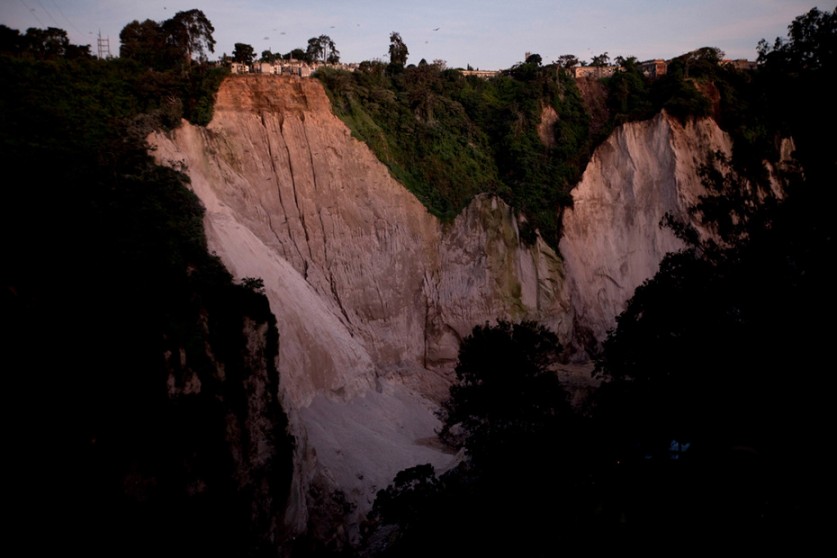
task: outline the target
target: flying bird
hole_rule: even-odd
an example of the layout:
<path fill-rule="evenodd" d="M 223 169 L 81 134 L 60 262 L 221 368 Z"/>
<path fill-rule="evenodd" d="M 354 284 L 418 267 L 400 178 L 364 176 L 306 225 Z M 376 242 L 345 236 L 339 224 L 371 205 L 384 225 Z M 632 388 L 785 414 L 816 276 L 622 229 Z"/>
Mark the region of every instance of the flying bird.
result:
<path fill-rule="evenodd" d="M 435 28 L 432 30 L 437 31 L 441 28 L 439 27 Z"/>

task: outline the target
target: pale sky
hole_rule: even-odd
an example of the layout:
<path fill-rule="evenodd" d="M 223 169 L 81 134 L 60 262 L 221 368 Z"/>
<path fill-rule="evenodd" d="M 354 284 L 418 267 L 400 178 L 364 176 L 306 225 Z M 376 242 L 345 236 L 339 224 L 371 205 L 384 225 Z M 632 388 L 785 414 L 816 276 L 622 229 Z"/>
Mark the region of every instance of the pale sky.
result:
<path fill-rule="evenodd" d="M 344 63 L 388 58 L 389 35 L 398 31 L 409 50 L 408 63 L 444 59 L 450 68 L 470 66 L 481 69 L 506 69 L 523 60 L 526 52 L 539 53 L 546 64 L 567 53 L 587 61 L 605 51 L 611 58 L 633 56 L 641 60 L 673 57 L 703 46 L 718 47 L 730 58 L 755 59 L 758 40 L 787 36 L 787 28 L 794 18 L 815 7 L 832 12 L 836 6 L 803 0 L 417 0 L 409 6 L 393 0 L 9 0 L 0 0 L 0 23 L 23 32 L 30 27 L 58 27 L 66 30 L 72 43 L 91 46 L 91 52 L 96 55 L 98 34 L 109 40 L 111 54 L 118 55 L 120 30 L 133 20 L 165 21 L 180 11 L 200 8 L 214 26 L 215 53 L 208 56 L 213 59 L 232 53 L 235 42 L 251 44 L 259 55 L 264 49 L 285 54 L 295 48 L 305 48 L 309 38 L 326 34 L 334 41 Z"/>

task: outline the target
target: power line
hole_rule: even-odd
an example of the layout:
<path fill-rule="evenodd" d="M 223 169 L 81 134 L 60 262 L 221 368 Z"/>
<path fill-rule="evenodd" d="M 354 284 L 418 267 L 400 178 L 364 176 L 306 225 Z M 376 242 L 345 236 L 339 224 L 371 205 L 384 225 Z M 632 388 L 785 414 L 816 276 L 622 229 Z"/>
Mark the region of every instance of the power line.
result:
<path fill-rule="evenodd" d="M 72 22 L 64 13 L 57 2 L 55 0 L 51 0 L 53 4 L 60 14 L 81 37 L 83 34 Z"/>
<path fill-rule="evenodd" d="M 41 2 L 40 0 L 36 0 L 38 4 L 41 8 L 47 15 L 55 24 L 55 25 L 60 27 L 60 25 L 61 25 L 53 15 L 47 10 Z"/>
<path fill-rule="evenodd" d="M 48 26 L 45 26 L 38 16 L 34 8 L 30 8 L 25 4 L 24 0 L 19 0 L 24 7 L 24 9 L 30 12 L 35 18 L 38 22 L 41 28 L 45 28 Z"/>

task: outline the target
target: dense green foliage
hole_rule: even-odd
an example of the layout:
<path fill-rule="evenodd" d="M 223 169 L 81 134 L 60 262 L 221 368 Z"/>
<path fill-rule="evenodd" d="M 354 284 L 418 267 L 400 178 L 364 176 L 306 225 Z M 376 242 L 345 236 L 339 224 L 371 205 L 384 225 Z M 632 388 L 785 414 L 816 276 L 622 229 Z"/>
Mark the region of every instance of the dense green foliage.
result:
<path fill-rule="evenodd" d="M 446 220 L 454 218 L 476 194 L 486 192 L 499 195 L 524 217 L 523 237 L 531 242 L 536 230 L 554 246 L 559 241 L 561 209 L 571 203 L 570 192 L 580 178 L 594 147 L 608 136 L 615 127 L 626 122 L 647 119 L 663 110 L 682 121 L 696 117 L 711 116 L 736 139 L 736 166 L 762 173 L 761 158 L 778 159 L 773 143 L 774 123 L 768 122 L 762 97 L 763 85 L 751 74 L 720 63 L 722 54 L 717 48 L 700 48 L 671 60 L 666 75 L 652 80 L 645 75 L 635 57 L 617 58 L 621 70 L 601 81 L 607 94 L 605 121 L 592 126 L 589 109 L 569 71 L 560 64 L 542 65 L 538 54 L 490 79 L 463 76 L 460 71 L 444 69 L 442 64 L 403 65 L 401 38 L 393 33 L 394 63 L 364 62 L 356 73 L 322 69 L 316 74 L 328 90 L 335 111 L 359 139 L 365 141 L 392 172 L 434 214 Z M 554 110 L 555 117 L 549 120 L 547 108 Z"/>
<path fill-rule="evenodd" d="M 684 54 L 668 61 L 666 75 L 653 80 L 644 76 L 635 58 L 616 58 L 622 70 L 604 80 L 608 95 L 609 123 L 601 130 L 601 136 L 608 135 L 614 126 L 626 122 L 646 119 L 663 110 L 682 121 L 696 117 L 712 117 L 733 139 L 734 149 L 732 162 L 736 171 L 757 182 L 763 182 L 766 178 L 763 161 L 777 162 L 780 158 L 777 138 L 790 136 L 789 126 L 778 116 L 787 113 L 786 109 L 776 110 L 778 103 L 770 98 L 789 88 L 796 89 L 781 76 L 790 76 L 796 71 L 789 68 L 778 69 L 776 64 L 762 65 L 755 71 L 739 70 L 734 65 L 722 63 L 723 53 L 717 48 L 704 47 Z M 822 92 L 805 89 L 805 95 L 819 97 Z M 790 96 L 785 96 L 785 102 L 792 106 Z"/>
<path fill-rule="evenodd" d="M 215 42 L 213 36 L 214 28 L 201 10 L 190 10 L 186 12 L 179 12 L 172 18 L 159 23 L 148 19 L 143 22 L 134 21 L 125 26 L 120 34 L 120 59 L 113 62 L 128 65 L 122 75 L 123 88 L 135 96 L 140 103 L 139 112 L 156 118 L 154 124 L 169 128 L 178 126 L 181 117 L 199 125 L 206 125 L 211 120 L 215 94 L 222 80 L 228 73 L 228 68 L 206 64 L 206 52 L 213 52 Z M 253 56 L 252 47 L 248 55 Z M 201 63 L 194 63 L 194 57 Z"/>
<path fill-rule="evenodd" d="M 70 43 L 66 31 L 62 29 L 50 27 L 46 29 L 30 28 L 23 34 L 4 25 L 0 25 L 0 53 L 42 60 L 89 58 L 91 54 L 89 45 L 81 46 Z"/>
<path fill-rule="evenodd" d="M 265 298 L 248 286 L 236 285 L 218 259 L 207 253 L 200 201 L 186 188 L 186 175 L 153 164 L 144 139 L 151 127 L 178 125 L 181 112 L 208 120 L 216 71 L 194 63 L 187 74 L 151 70 L 129 60 L 97 60 L 89 57 L 33 56 L 25 49 L 0 53 L 0 162 L 5 170 L 3 216 L 0 222 L 0 326 L 3 338 L 0 365 L 4 372 L 8 471 L 4 492 L 15 516 L 10 529 L 33 551 L 76 551 L 88 555 L 146 555 L 161 551 L 242 554 L 242 549 L 265 550 L 270 523 L 281 517 L 290 477 L 292 442 L 285 431 L 286 419 L 277 399 L 278 373 L 273 365 L 279 337 Z M 258 443 L 262 453 L 264 441 L 249 438 L 254 381 L 265 385 L 261 420 L 270 425 L 271 457 L 244 476 L 239 473 Z M 247 323 L 266 329 L 262 370 L 257 355 L 248 354 Z"/>
<path fill-rule="evenodd" d="M 382 161 L 390 168 L 394 176 L 412 191 L 436 215 L 449 219 L 456 215 L 472 196 L 498 182 L 490 151 L 488 138 L 468 118 L 463 108 L 441 92 L 452 81 L 457 81 L 457 75 L 428 66 L 401 73 L 395 78 L 388 73 L 383 63 L 365 63 L 355 74 L 331 70 L 316 73 L 328 89 L 334 108 L 356 136 L 365 141 Z M 395 83 L 404 83 L 405 91 L 394 90 Z"/>
<path fill-rule="evenodd" d="M 398 179 L 418 197 L 432 213 L 446 220 L 454 218 L 477 193 L 486 192 L 498 194 L 524 215 L 530 224 L 525 236 L 532 241 L 536 228 L 550 242 L 557 244 L 559 232 L 559 209 L 570 202 L 569 191 L 578 179 L 593 147 L 587 130 L 588 118 L 573 79 L 553 66 L 542 67 L 534 58 L 491 80 L 464 76 L 457 70 L 446 70 L 436 63 L 405 67 L 401 65 L 366 62 L 354 73 L 321 70 L 317 74 L 328 90 L 334 109 L 358 138 L 365 141 Z M 555 125 L 545 127 L 546 142 L 540 138 L 538 129 L 547 106 L 560 115 Z"/>
<path fill-rule="evenodd" d="M 214 27 L 202 11 L 197 9 L 182 12 L 178 12 L 170 19 L 159 22 L 148 20 L 141 22 L 135 20 L 124 27 L 120 34 L 120 57 L 137 61 L 145 66 L 161 71 L 170 70 L 185 71 L 194 61 L 207 62 L 207 52 L 214 52 Z"/>
<path fill-rule="evenodd" d="M 154 127 L 172 128 L 178 126 L 182 117 L 196 124 L 206 125 L 211 119 L 215 93 L 228 69 L 202 64 L 191 65 L 186 72 L 152 69 L 133 59 L 97 60 L 88 55 L 83 56 L 69 55 L 33 56 L 30 49 L 15 42 L 13 47 L 5 48 L 4 69 L 8 93 L 6 97 L 11 100 L 27 98 L 33 107 L 48 100 L 47 110 L 59 111 L 70 128 L 60 132 L 65 134 L 72 130 L 85 130 L 77 137 L 81 141 L 102 141 L 102 135 L 112 124 L 127 125 L 127 119 L 134 119 L 134 126 L 143 125 L 145 133 Z M 46 126 L 49 114 L 19 114 L 9 109 L 3 117 L 11 119 L 8 124 L 14 127 L 16 118 L 43 118 Z M 54 91 L 41 86 L 29 92 L 25 88 L 31 82 L 52 84 Z M 50 141 L 56 145 L 68 139 L 57 133 Z M 12 37 L 18 32 L 0 27 L 0 34 Z M 41 64 L 32 64 L 33 60 L 42 60 Z M 76 52 L 71 47 L 67 52 Z"/>
<path fill-rule="evenodd" d="M 769 120 L 769 112 L 764 104 L 764 92 L 768 86 L 763 81 L 763 73 L 740 70 L 731 65 L 722 63 L 723 53 L 716 48 L 703 47 L 677 57 L 668 62 L 666 75 L 653 80 L 644 76 L 635 58 L 617 58 L 621 70 L 605 80 L 608 94 L 609 123 L 602 131 L 606 136 L 614 126 L 626 122 L 646 119 L 663 110 L 682 121 L 695 117 L 711 117 L 733 138 L 735 147 L 734 160 L 736 168 L 758 179 L 763 178 L 763 160 L 775 161 L 779 159 L 774 142 L 776 134 L 782 130 Z"/>

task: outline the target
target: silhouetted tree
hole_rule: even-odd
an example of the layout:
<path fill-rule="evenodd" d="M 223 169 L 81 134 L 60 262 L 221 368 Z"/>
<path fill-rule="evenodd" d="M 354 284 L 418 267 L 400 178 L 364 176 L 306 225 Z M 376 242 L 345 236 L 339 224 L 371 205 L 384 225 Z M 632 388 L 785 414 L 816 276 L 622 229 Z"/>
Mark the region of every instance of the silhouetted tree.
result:
<path fill-rule="evenodd" d="M 235 62 L 249 65 L 252 64 L 255 56 L 254 50 L 251 45 L 242 43 L 235 43 L 232 55 Z M 265 52 L 269 54 L 269 50 Z"/>
<path fill-rule="evenodd" d="M 285 57 L 287 59 L 300 60 L 306 60 L 307 56 L 306 51 L 300 48 L 296 48 L 287 53 Z"/>
<path fill-rule="evenodd" d="M 494 325 L 477 326 L 461 344 L 458 363 L 455 370 L 456 382 L 450 389 L 450 398 L 442 405 L 443 437 L 451 440 L 459 429 L 465 447 L 472 456 L 479 459 L 488 456 L 495 457 L 516 448 L 526 447 L 566 418 L 570 410 L 566 395 L 552 367 L 557 364 L 562 348 L 555 334 L 544 327 L 533 322 L 512 323 L 501 321 Z"/>
<path fill-rule="evenodd" d="M 120 57 L 133 60 L 148 68 L 162 69 L 171 65 L 169 49 L 164 32 L 160 24 L 148 19 L 142 22 L 135 20 L 126 25 L 120 32 Z"/>
<path fill-rule="evenodd" d="M 335 63 L 339 62 L 339 52 L 336 48 L 335 44 L 329 36 L 325 35 L 321 35 L 318 37 L 313 37 L 309 39 L 305 55 L 305 59 L 309 62 L 319 61 L 331 63 Z"/>
<path fill-rule="evenodd" d="M 401 38 L 400 34 L 396 32 L 392 32 L 390 35 L 389 53 L 390 57 L 390 64 L 404 67 L 406 63 L 409 53 L 408 48 Z"/>
<path fill-rule="evenodd" d="M 575 55 L 569 54 L 565 54 L 558 57 L 557 62 L 560 67 L 567 69 L 574 67 L 579 65 L 579 60 Z"/>
<path fill-rule="evenodd" d="M 29 50 L 37 59 L 54 59 L 64 56 L 70 43 L 66 31 L 52 27 L 45 29 L 30 28 L 26 30 L 25 40 Z"/>
<path fill-rule="evenodd" d="M 604 67 L 608 65 L 610 61 L 610 58 L 607 52 L 605 52 L 598 55 L 592 57 L 590 64 L 590 66 L 599 67 Z"/>
<path fill-rule="evenodd" d="M 0 53 L 17 54 L 22 53 L 24 46 L 23 38 L 20 32 L 0 23 Z"/>
<path fill-rule="evenodd" d="M 719 47 L 702 47 L 677 57 L 671 62 L 674 64 L 683 64 L 684 77 L 707 78 L 711 78 L 716 75 L 720 64 L 726 54 Z"/>
<path fill-rule="evenodd" d="M 159 23 L 147 19 L 141 23 L 135 20 L 124 27 L 120 33 L 120 56 L 134 60 L 150 68 L 158 70 L 167 70 L 177 68 L 187 69 L 194 57 L 200 61 L 205 61 L 207 52 L 214 52 L 215 41 L 213 37 L 214 28 L 201 10 L 191 10 L 186 12 L 179 12 L 172 18 Z"/>
<path fill-rule="evenodd" d="M 277 53 L 272 53 L 269 49 L 262 51 L 261 55 L 259 59 L 262 62 L 269 63 L 274 63 L 277 59 L 281 58 L 281 55 Z"/>
<path fill-rule="evenodd" d="M 62 29 L 51 27 L 45 29 L 29 28 L 23 36 L 19 31 L 0 24 L 0 53 L 30 56 L 35 59 L 44 60 L 87 58 L 91 57 L 89 45 L 80 46 L 70 43 L 66 31 Z"/>
<path fill-rule="evenodd" d="M 174 17 L 163 22 L 162 26 L 167 36 L 167 41 L 174 47 L 176 52 L 183 58 L 187 67 L 193 59 L 203 62 L 207 60 L 207 52 L 214 52 L 215 41 L 213 37 L 214 27 L 202 11 L 197 9 L 193 9 L 183 12 L 177 12 Z"/>
<path fill-rule="evenodd" d="M 571 410 L 554 369 L 561 348 L 554 333 L 533 322 L 510 323 L 502 320 L 495 325 L 477 326 L 461 344 L 455 382 L 442 411 L 445 439 L 458 438 L 465 443 L 467 458 L 455 468 L 438 476 L 431 465 L 422 465 L 401 471 L 391 485 L 377 494 L 369 527 L 374 531 L 382 524 L 397 525 L 382 556 L 423 556 L 440 553 L 448 555 L 507 555 L 538 556 L 551 553 L 559 542 L 573 537 L 588 540 L 576 527 L 589 517 L 590 509 L 584 502 L 587 468 L 578 466 L 591 454 L 577 442 L 587 439 Z"/>

